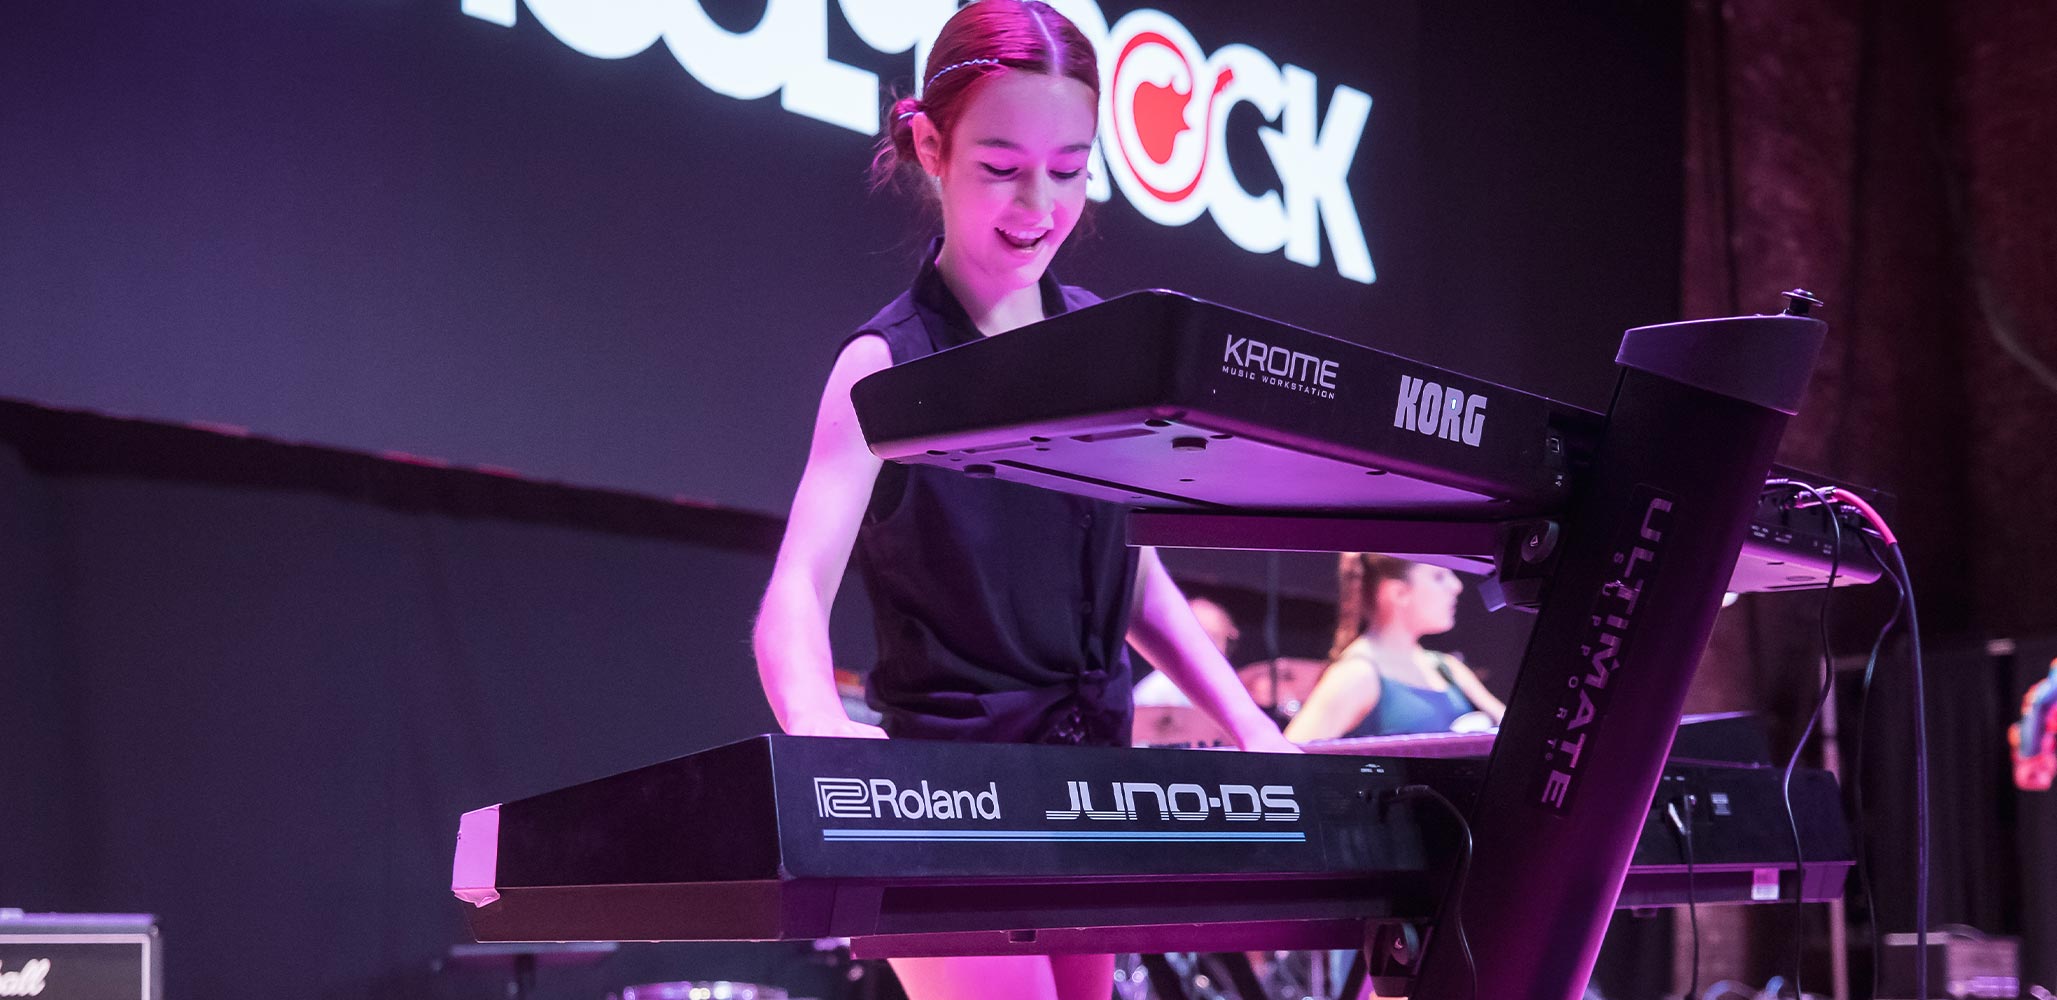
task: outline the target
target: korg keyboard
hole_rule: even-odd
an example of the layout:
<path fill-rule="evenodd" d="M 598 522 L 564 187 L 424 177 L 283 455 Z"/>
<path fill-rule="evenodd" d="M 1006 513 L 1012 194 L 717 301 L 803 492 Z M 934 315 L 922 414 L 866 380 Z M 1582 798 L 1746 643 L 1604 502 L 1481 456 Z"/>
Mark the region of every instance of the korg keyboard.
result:
<path fill-rule="evenodd" d="M 1524 554 L 1529 520 L 1562 512 L 1604 426 L 1604 415 L 1174 292 L 1136 292 L 873 374 L 853 386 L 852 399 L 867 440 L 877 455 L 1129 505 L 1132 542 L 1172 547 L 1386 551 L 1481 574 L 1530 567 L 1504 558 L 1511 541 Z M 1819 588 L 1834 567 L 1839 587 L 1875 582 L 1882 569 L 1853 526 L 1843 534 L 1839 559 L 1824 516 L 1767 507 L 1758 513 L 1728 588 L 1739 592 Z"/>

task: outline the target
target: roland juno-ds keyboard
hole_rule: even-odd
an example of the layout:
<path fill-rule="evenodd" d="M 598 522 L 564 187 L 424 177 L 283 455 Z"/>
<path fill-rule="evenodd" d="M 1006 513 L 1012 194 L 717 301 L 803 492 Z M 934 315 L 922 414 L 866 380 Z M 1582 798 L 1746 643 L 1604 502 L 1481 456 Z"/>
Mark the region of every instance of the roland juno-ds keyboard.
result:
<path fill-rule="evenodd" d="M 1401 787 L 1427 785 L 1466 809 L 1475 793 L 1483 761 L 817 738 L 766 735 L 464 815 L 452 879 L 479 941 L 858 939 L 861 953 L 887 955 L 1360 947 L 1368 923 L 1425 921 L 1435 913 L 1462 843 L 1455 824 L 1429 800 L 1395 797 Z M 1838 898 L 1852 855 L 1832 777 L 1801 771 L 1792 790 L 1808 864 L 1796 873 L 1775 770 L 1680 764 L 1667 770 L 1618 904 L 1627 907 L 1726 902 Z M 1690 797 L 1695 838 L 1690 888 L 1682 847 L 1663 806 Z"/>

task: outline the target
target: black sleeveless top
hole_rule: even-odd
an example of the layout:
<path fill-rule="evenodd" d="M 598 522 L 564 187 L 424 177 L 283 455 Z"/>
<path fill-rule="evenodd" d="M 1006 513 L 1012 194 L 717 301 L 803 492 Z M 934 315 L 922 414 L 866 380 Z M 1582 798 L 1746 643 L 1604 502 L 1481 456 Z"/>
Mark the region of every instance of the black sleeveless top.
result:
<path fill-rule="evenodd" d="M 874 610 L 879 660 L 867 678 L 867 698 L 890 735 L 905 738 L 1124 745 L 1129 741 L 1131 672 L 1125 641 L 1137 568 L 1136 552 L 1125 545 L 1123 507 L 995 479 L 973 478 L 947 469 L 887 463 L 881 470 L 853 551 Z M 853 335 L 883 335 L 895 365 L 983 338 L 934 265 L 941 239 L 933 241 L 914 285 Z M 1046 316 L 1098 301 L 1090 292 L 1060 285 L 1047 271 L 1040 286 Z"/>

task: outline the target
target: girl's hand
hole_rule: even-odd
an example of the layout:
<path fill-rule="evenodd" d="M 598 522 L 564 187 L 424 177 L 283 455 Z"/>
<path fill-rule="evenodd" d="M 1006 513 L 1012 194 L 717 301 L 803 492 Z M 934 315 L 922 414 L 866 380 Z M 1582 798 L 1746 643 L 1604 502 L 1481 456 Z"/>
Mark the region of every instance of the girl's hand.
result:
<path fill-rule="evenodd" d="M 1248 752 L 1289 753 L 1304 753 L 1300 746 L 1286 739 L 1282 733 L 1274 726 L 1265 726 L 1260 732 L 1245 734 L 1238 734 L 1237 741 L 1240 748 Z"/>
<path fill-rule="evenodd" d="M 797 736 L 887 739 L 886 731 L 877 726 L 854 722 L 838 711 L 832 715 L 825 715 L 793 718 L 785 728 L 788 734 Z"/>

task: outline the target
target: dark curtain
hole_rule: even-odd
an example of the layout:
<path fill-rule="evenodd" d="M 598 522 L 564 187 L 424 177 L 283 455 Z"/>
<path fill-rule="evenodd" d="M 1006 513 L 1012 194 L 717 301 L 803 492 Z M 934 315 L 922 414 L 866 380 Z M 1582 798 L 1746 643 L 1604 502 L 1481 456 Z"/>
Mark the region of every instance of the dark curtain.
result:
<path fill-rule="evenodd" d="M 0 448 L 0 630 L 8 736 L 0 787 L 11 820 L 0 824 L 0 904 L 36 910 L 150 912 L 161 916 L 170 997 L 505 996 L 493 975 L 432 970 L 449 945 L 464 940 L 461 905 L 446 890 L 459 812 L 712 746 L 775 727 L 757 685 L 746 635 L 771 560 L 752 535 L 694 538 L 700 514 L 652 500 L 640 534 L 551 519 L 451 514 L 536 485 L 315 450 L 298 458 L 303 468 L 386 469 L 372 478 L 280 488 L 252 485 L 272 444 L 146 428 L 148 443 L 214 441 L 167 464 L 222 473 L 212 480 L 81 470 L 93 464 L 148 469 L 158 458 L 134 452 L 126 463 L 60 447 L 67 434 L 40 423 L 33 442 Z M 536 996 L 596 998 L 623 984 L 689 978 L 769 979 L 802 995 L 837 996 L 838 981 L 800 946 L 632 946 L 596 967 L 542 971 Z M 852 661 L 869 658 L 863 618 L 840 644 Z M 554 487 L 563 512 L 589 511 L 595 501 Z M 437 484 L 426 492 L 395 487 L 413 477 Z"/>
<path fill-rule="evenodd" d="M 0 906 L 23 906 L 37 900 L 51 906 L 63 900 L 55 888 L 78 885 L 86 872 L 75 845 L 83 841 L 89 821 L 81 775 L 72 765 L 82 750 L 75 727 L 76 705 L 65 670 L 60 615 L 60 549 L 55 543 L 57 510 L 43 483 L 25 467 L 16 452 L 0 446 L 0 716 L 8 720 L 4 763 L 0 763 L 0 802 L 24 821 L 0 822 Z"/>
<path fill-rule="evenodd" d="M 1930 932 L 1966 927 L 1990 934 L 2022 932 L 2023 867 L 2016 836 L 2020 794 L 2013 788 L 2004 733 L 2019 695 L 2009 698 L 2014 672 L 2011 656 L 1995 656 L 1981 643 L 1949 645 L 1937 643 L 1925 655 L 1930 804 L 1928 827 Z M 1906 933 L 1915 929 L 1916 838 L 1913 689 L 1903 646 L 1883 661 L 1864 712 L 1851 711 L 1844 742 L 1853 752 L 1845 786 L 1853 801 L 1860 790 L 1864 807 L 1861 825 L 1880 933 Z M 1859 961 L 1852 974 L 1861 985 L 1870 981 L 1869 963 Z M 1843 678 L 1854 696 L 1859 677 Z"/>
<path fill-rule="evenodd" d="M 1994 788 L 1995 742 L 2013 708 L 1978 649 L 1984 639 L 2057 630 L 2057 536 L 2048 518 L 2057 490 L 2057 464 L 2047 460 L 2057 413 L 2057 229 L 2050 179 L 2057 141 L 2057 7 L 1990 0 L 1839 0 L 1811 5 L 1759 0 L 1696 0 L 1689 6 L 1686 222 L 1682 299 L 1687 317 L 1776 309 L 1779 289 L 1804 286 L 1826 299 L 1831 336 L 1779 456 L 1783 462 L 1893 492 L 1891 518 L 1906 546 L 1931 652 L 1929 699 L 1939 850 L 1932 918 L 1988 921 L 1987 931 L 2017 931 L 2026 900 L 2051 898 L 2048 867 L 2023 867 L 1998 832 L 2009 797 Z M 1815 597 L 1754 596 L 1724 615 L 1688 705 L 1693 710 L 1763 707 L 1776 715 L 1789 748 L 1821 680 Z M 1719 914 L 1708 933 L 1710 974 L 1758 981 L 1790 970 L 1790 918 L 1757 910 Z M 1831 629 L 1838 656 L 1858 652 L 1891 609 L 1888 587 L 1839 595 Z M 1871 798 L 1873 836 L 1900 837 L 1912 785 L 1891 781 Z M 1822 927 L 1810 925 L 1810 983 L 1827 986 Z M 1899 668 L 1880 697 L 1902 712 L 1914 696 Z M 1912 896 L 1881 899 L 1887 920 L 1911 921 Z M 2024 950 L 2057 952 L 2047 933 Z"/>

